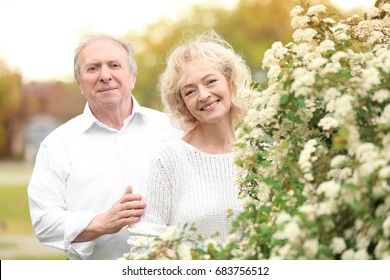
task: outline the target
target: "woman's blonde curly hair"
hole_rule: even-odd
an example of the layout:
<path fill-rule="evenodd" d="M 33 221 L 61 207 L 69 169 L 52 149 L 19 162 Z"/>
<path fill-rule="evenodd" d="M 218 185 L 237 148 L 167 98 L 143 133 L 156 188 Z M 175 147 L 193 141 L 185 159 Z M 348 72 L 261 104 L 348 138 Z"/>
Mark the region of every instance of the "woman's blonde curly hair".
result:
<path fill-rule="evenodd" d="M 232 47 L 223 38 L 213 31 L 208 31 L 197 36 L 187 41 L 172 51 L 167 58 L 166 67 L 159 80 L 159 91 L 166 111 L 171 117 L 173 123 L 185 131 L 189 131 L 196 125 L 197 121 L 188 110 L 180 93 L 180 83 L 182 71 L 187 64 L 194 60 L 199 60 L 220 70 L 227 79 L 231 93 L 232 104 L 231 109 L 232 120 L 234 124 L 241 122 L 245 114 L 245 107 L 242 101 L 238 96 L 238 92 L 251 84 L 251 72 L 245 61 L 239 54 L 235 53 Z"/>

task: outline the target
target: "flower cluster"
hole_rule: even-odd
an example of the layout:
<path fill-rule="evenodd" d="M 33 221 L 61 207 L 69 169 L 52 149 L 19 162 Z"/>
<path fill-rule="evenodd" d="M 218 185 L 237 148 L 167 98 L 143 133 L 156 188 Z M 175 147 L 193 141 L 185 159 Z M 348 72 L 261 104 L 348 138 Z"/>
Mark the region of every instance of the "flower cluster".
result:
<path fill-rule="evenodd" d="M 306 259 L 390 259 L 390 42 L 390 4 L 381 4 L 377 1 L 377 6 L 368 11 L 363 19 L 357 15 L 337 21 L 327 15 L 326 5 L 298 6 L 291 11 L 291 25 L 294 29 L 293 41 L 285 45 L 277 41 L 264 55 L 263 65 L 268 75 L 268 88 L 253 94 L 244 94 L 250 107 L 246 120 L 237 131 L 237 160 L 242 197 L 246 203 L 246 210 L 238 220 L 244 231 L 242 241 L 250 251 L 238 250 L 237 258 Z M 264 145 L 270 138 L 274 141 L 272 146 Z"/>
<path fill-rule="evenodd" d="M 183 244 L 183 236 L 158 245 L 171 247 L 163 256 L 159 252 L 150 258 L 163 258 L 167 256 L 178 259 L 186 258 L 199 259 L 390 259 L 390 4 L 380 0 L 364 16 L 354 15 L 350 18 L 337 20 L 328 15 L 326 5 L 311 6 L 302 4 L 291 11 L 291 25 L 294 30 L 292 42 L 284 45 L 277 41 L 264 55 L 263 66 L 267 73 L 269 85 L 263 90 L 255 83 L 252 90 L 242 92 L 242 96 L 247 102 L 249 108 L 247 116 L 236 132 L 236 145 L 237 179 L 245 209 L 233 224 L 235 230 L 224 244 L 217 245 L 211 240 Z"/>

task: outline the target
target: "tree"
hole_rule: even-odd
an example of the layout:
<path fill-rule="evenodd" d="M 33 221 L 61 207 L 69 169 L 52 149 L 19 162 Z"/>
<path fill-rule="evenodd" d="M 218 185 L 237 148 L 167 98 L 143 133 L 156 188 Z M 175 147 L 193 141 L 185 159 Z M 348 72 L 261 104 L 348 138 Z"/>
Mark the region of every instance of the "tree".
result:
<path fill-rule="evenodd" d="M 19 109 L 21 98 L 21 76 L 17 73 L 13 73 L 4 62 L 0 61 L 0 135 L 3 135 L 0 138 L 0 156 L 7 156 L 11 154 L 11 145 L 10 147 L 11 139 L 11 131 L 14 125 L 18 118 L 17 114 Z"/>

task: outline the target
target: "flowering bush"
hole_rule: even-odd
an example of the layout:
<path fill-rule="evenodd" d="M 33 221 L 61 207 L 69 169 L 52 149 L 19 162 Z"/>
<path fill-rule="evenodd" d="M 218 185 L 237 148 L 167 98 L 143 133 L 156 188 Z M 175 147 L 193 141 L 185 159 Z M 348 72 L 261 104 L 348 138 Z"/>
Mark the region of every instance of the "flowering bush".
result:
<path fill-rule="evenodd" d="M 251 100 L 249 112 L 244 124 L 237 130 L 237 159 L 243 198 L 247 206 L 239 221 L 244 231 L 242 242 L 231 252 L 231 258 L 313 259 L 390 259 L 390 46 L 390 4 L 378 5 L 361 18 L 357 15 L 338 22 L 328 16 L 324 4 L 311 7 L 297 6 L 291 12 L 293 32 L 293 42 L 285 45 L 277 42 L 265 54 L 262 66 L 268 70 L 268 87 L 259 93 L 248 92 L 245 98 Z M 274 144 L 269 148 L 263 144 L 270 135 Z"/>
<path fill-rule="evenodd" d="M 192 246 L 184 245 L 185 237 L 172 235 L 166 240 L 158 239 L 158 247 L 168 249 L 155 251 L 146 258 L 239 259 L 390 259 L 390 43 L 390 4 L 378 0 L 375 6 L 362 17 L 357 15 L 337 21 L 328 16 L 325 5 L 307 6 L 302 4 L 291 11 L 291 24 L 294 29 L 293 41 L 285 45 L 277 41 L 265 54 L 262 67 L 267 70 L 268 84 L 265 89 L 249 90 L 242 94 L 247 101 L 249 108 L 245 121 L 237 130 L 236 150 L 240 193 L 245 205 L 245 210 L 233 224 L 236 231 L 224 244 L 218 245 L 211 241 L 192 240 Z"/>

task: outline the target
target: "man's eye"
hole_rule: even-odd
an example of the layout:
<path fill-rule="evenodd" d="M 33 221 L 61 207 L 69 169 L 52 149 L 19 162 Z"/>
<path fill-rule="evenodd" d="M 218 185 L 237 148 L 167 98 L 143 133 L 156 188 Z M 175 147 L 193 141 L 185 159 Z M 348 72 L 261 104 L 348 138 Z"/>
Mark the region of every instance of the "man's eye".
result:
<path fill-rule="evenodd" d="M 98 68 L 95 66 L 91 66 L 87 68 L 87 71 L 90 72 L 94 71 Z"/>

